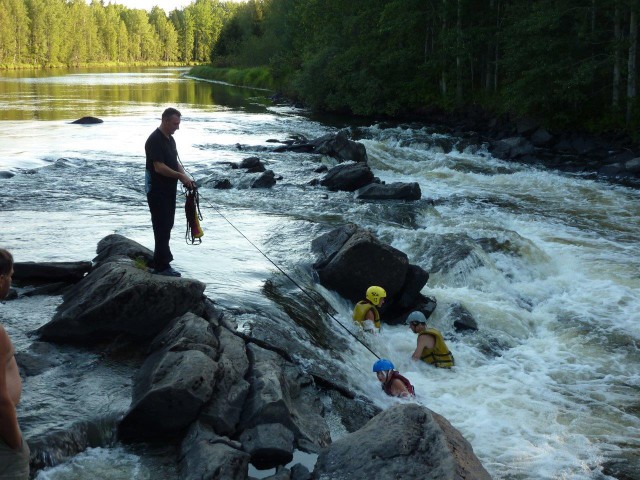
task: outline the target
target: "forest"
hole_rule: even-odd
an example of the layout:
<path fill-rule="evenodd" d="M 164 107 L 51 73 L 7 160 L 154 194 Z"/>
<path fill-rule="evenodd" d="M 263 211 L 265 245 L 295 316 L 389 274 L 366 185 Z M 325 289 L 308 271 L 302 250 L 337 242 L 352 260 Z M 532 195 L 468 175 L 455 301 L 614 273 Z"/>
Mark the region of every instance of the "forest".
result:
<path fill-rule="evenodd" d="M 196 0 L 183 9 L 166 13 L 157 7 L 149 12 L 94 0 L 89 4 L 84 0 L 0 0 L 0 67 L 75 65 L 112 62 L 119 64 L 146 62 L 210 63 L 213 68 L 267 69 L 278 90 L 316 109 L 353 115 L 401 117 L 439 109 L 446 112 L 463 112 L 472 109 L 530 117 L 554 128 L 637 134 L 640 118 L 637 57 L 639 0 L 349 0 L 250 0 L 241 4 L 214 0 Z"/>

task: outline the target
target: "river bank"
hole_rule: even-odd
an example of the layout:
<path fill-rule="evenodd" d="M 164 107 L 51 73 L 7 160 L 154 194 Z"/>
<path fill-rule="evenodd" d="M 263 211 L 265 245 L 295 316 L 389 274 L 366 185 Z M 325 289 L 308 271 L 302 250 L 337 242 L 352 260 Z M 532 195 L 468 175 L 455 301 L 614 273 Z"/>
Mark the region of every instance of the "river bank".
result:
<path fill-rule="evenodd" d="M 420 112 L 406 113 L 393 117 L 375 117 L 354 119 L 359 123 L 365 122 L 389 125 L 404 125 L 408 128 L 420 128 L 425 125 L 438 132 L 465 139 L 457 148 L 470 148 L 477 151 L 485 146 L 494 158 L 537 166 L 589 178 L 601 180 L 634 188 L 640 188 L 640 145 L 627 135 L 613 132 L 606 134 L 572 131 L 552 131 L 532 118 L 517 118 L 507 114 L 498 116 L 480 108 L 463 110 L 458 112 L 426 108 Z M 237 69 L 217 68 L 205 65 L 190 69 L 189 76 L 198 79 L 222 81 L 240 86 L 273 89 L 278 87 L 267 68 Z M 280 93 L 275 93 L 271 98 L 278 105 L 285 104 L 305 108 L 303 104 Z M 354 118 L 335 112 L 324 112 L 341 117 L 346 124 Z M 448 153 L 453 149 L 453 145 L 442 142 L 443 153 Z"/>

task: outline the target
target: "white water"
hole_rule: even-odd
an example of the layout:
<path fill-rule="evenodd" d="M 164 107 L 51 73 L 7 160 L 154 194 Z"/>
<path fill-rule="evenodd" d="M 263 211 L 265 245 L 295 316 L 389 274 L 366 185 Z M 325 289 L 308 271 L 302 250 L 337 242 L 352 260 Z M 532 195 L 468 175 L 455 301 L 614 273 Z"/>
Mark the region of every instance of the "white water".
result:
<path fill-rule="evenodd" d="M 255 243 L 288 271 L 309 260 L 309 243 L 318 232 L 350 220 L 372 230 L 383 240 L 408 254 L 410 260 L 433 273 L 423 293 L 436 298 L 439 305 L 429 322 L 444 333 L 457 361 L 454 371 L 442 371 L 409 361 L 416 340 L 406 327 L 386 327 L 375 342 L 376 352 L 391 359 L 416 386 L 418 401 L 447 418 L 465 437 L 495 479 L 594 479 L 617 478 L 601 472 L 608 463 L 628 464 L 624 479 L 640 468 L 640 366 L 640 268 L 640 193 L 629 189 L 497 161 L 482 152 L 444 154 L 428 142 L 433 136 L 424 129 L 374 127 L 363 129 L 371 168 L 384 181 L 419 181 L 425 201 L 407 205 L 355 202 L 352 194 L 305 186 L 317 164 L 308 156 L 257 153 L 282 179 L 273 190 L 205 190 L 201 193 Z M 115 231 L 151 247 L 153 243 L 142 189 L 143 141 L 157 125 L 163 105 L 130 103 L 116 107 L 100 126 L 70 125 L 66 122 L 90 113 L 69 112 L 68 120 L 0 121 L 0 169 L 19 173 L 11 179 L 0 181 L 0 245 L 12 250 L 17 261 L 68 261 L 92 259 L 99 239 Z M 176 138 L 182 159 L 191 172 L 226 171 L 221 162 L 236 161 L 256 153 L 236 149 L 235 144 L 267 146 L 266 140 L 300 133 L 312 138 L 335 129 L 309 120 L 298 112 L 280 108 L 250 110 L 175 102 L 184 117 Z M 274 268 L 205 204 L 205 243 L 197 248 L 184 245 L 178 220 L 172 245 L 178 269 L 207 283 L 207 294 L 227 306 L 270 302 L 260 296 L 261 286 Z M 112 478 L 150 478 L 139 469 L 136 453 L 114 449 L 88 451 L 62 466 L 41 473 L 39 478 L 93 478 L 95 465 L 117 463 L 125 472 Z M 372 355 L 356 343 L 351 364 L 353 388 L 360 388 L 384 408 L 396 401 L 383 395 L 371 370 Z M 445 271 L 435 272 L 441 261 L 431 248 L 445 237 L 470 247 L 471 254 Z M 457 302 L 467 308 L 480 325 L 477 334 L 455 334 L 447 306 Z M 348 325 L 352 305 L 327 290 L 319 288 Z M 19 350 L 29 344 L 16 317 L 6 315 Z M 25 383 L 25 408 L 38 403 L 28 378 Z M 112 77 L 83 77 L 83 82 L 112 85 Z M 483 239 L 491 239 L 503 248 L 482 250 Z M 79 466 L 86 466 L 88 474 L 71 473 Z M 21 173 L 27 168 L 38 168 L 36 174 Z M 53 165 L 61 157 L 68 161 Z"/>

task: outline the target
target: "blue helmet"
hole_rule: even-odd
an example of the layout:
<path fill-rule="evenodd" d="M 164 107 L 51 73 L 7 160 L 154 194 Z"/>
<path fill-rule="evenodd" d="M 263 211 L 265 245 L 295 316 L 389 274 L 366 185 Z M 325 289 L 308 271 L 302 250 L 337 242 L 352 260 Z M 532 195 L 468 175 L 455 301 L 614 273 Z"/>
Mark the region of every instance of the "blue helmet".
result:
<path fill-rule="evenodd" d="M 386 359 L 379 359 L 374 363 L 373 368 L 373 372 L 386 371 L 395 369 L 394 368 L 394 366 L 391 361 L 390 361 Z"/>

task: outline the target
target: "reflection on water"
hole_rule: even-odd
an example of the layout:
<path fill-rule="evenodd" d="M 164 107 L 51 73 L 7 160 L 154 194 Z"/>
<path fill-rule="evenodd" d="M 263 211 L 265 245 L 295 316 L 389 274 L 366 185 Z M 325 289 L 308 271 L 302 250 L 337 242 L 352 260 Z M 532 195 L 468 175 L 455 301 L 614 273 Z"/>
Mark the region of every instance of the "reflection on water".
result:
<path fill-rule="evenodd" d="M 134 105 L 143 104 L 162 105 L 193 104 L 203 106 L 221 106 L 246 110 L 250 112 L 265 112 L 264 98 L 257 98 L 255 90 L 235 88 L 226 85 L 181 78 L 179 74 L 188 71 L 184 68 L 160 69 L 141 68 L 135 72 L 119 73 L 114 69 L 58 69 L 29 71 L 26 77 L 24 71 L 18 72 L 9 71 L 0 78 L 0 103 L 3 107 L 0 116 L 0 120 L 73 120 L 85 116 L 102 116 L 117 115 Z"/>

